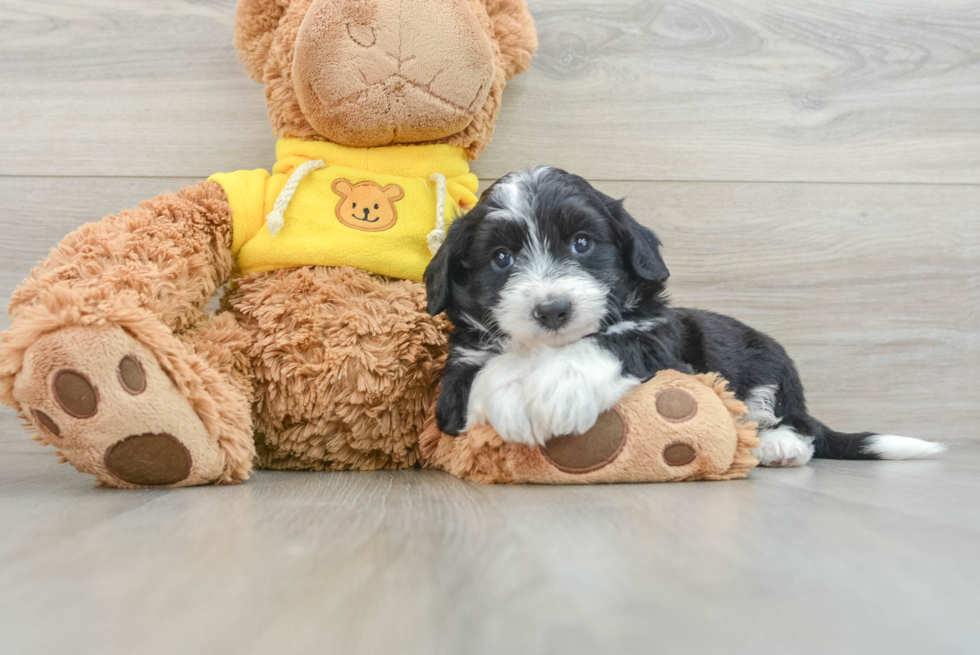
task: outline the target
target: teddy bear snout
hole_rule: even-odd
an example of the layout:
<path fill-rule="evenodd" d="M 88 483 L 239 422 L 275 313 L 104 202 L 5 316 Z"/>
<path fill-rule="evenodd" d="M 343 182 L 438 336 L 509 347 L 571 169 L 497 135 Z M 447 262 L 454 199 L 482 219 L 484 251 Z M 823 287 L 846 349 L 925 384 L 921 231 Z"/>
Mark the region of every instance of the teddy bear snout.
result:
<path fill-rule="evenodd" d="M 325 138 L 348 146 L 366 147 L 437 140 L 463 130 L 485 104 L 496 70 L 491 38 L 465 0 L 373 0 L 369 14 L 354 12 L 350 5 L 361 4 L 350 0 L 315 0 L 300 25 L 293 62 L 292 80 L 303 115 L 314 129 Z"/>

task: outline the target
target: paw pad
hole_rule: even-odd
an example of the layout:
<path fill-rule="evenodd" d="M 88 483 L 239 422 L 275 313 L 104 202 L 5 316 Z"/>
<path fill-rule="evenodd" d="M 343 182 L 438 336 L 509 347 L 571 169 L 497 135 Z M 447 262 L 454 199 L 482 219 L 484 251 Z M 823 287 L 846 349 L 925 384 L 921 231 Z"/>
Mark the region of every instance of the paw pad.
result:
<path fill-rule="evenodd" d="M 685 443 L 673 443 L 665 448 L 663 452 L 663 459 L 668 465 L 673 467 L 686 465 L 693 461 L 696 457 L 697 453 L 695 448 L 689 444 Z"/>
<path fill-rule="evenodd" d="M 571 473 L 585 473 L 600 469 L 616 459 L 626 442 L 627 430 L 625 421 L 617 411 L 611 410 L 601 414 L 593 427 L 583 434 L 572 434 L 553 438 L 539 448 L 545 458 L 560 471 Z"/>
<path fill-rule="evenodd" d="M 53 390 L 55 398 L 61 407 L 70 415 L 77 418 L 89 418 L 97 413 L 98 405 L 98 395 L 96 390 L 86 377 L 78 372 L 66 369 L 58 372 L 54 379 Z"/>
<path fill-rule="evenodd" d="M 104 461 L 106 469 L 121 480 L 137 485 L 150 486 L 174 484 L 188 477 L 191 471 L 192 460 L 189 452 L 183 444 L 171 435 L 164 433 L 132 435 L 112 445 L 106 452 Z"/>
<path fill-rule="evenodd" d="M 697 400 L 687 391 L 677 388 L 668 388 L 658 393 L 656 397 L 656 410 L 666 421 L 677 423 L 688 421 L 696 415 L 698 407 Z"/>
<path fill-rule="evenodd" d="M 118 375 L 120 383 L 127 392 L 133 395 L 137 395 L 143 392 L 146 388 L 146 379 L 142 368 L 139 362 L 134 357 L 126 355 L 120 362 L 118 368 Z"/>
<path fill-rule="evenodd" d="M 33 410 L 33 414 L 35 418 L 44 428 L 55 436 L 60 438 L 61 432 L 60 428 L 57 424 L 49 415 L 39 410 Z"/>

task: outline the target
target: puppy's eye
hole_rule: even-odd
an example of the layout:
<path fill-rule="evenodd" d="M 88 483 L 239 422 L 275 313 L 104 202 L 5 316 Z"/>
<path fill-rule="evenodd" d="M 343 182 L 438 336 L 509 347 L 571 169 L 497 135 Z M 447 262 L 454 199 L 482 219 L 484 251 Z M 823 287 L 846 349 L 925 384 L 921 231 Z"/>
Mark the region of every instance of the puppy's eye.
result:
<path fill-rule="evenodd" d="M 355 208 L 357 207 L 356 201 L 355 203 L 352 203 L 352 207 Z"/>
<path fill-rule="evenodd" d="M 377 204 L 375 204 L 374 207 L 375 210 L 379 209 L 379 205 Z"/>
<path fill-rule="evenodd" d="M 514 259 L 510 251 L 505 248 L 501 248 L 494 251 L 491 258 L 491 264 L 494 269 L 498 271 L 503 271 L 508 269 L 514 264 Z"/>
<path fill-rule="evenodd" d="M 590 251 L 594 246 L 592 239 L 584 235 L 577 235 L 572 243 L 572 249 L 575 254 L 584 254 Z"/>

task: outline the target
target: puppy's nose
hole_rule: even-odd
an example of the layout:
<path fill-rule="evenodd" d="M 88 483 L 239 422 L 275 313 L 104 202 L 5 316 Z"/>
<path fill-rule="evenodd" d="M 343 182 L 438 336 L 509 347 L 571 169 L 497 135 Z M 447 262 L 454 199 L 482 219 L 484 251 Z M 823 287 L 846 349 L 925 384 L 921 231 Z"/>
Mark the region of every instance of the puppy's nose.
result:
<path fill-rule="evenodd" d="M 571 315 L 571 302 L 568 300 L 553 300 L 540 303 L 534 308 L 534 317 L 542 326 L 550 330 L 557 330 L 564 326 L 568 321 Z"/>

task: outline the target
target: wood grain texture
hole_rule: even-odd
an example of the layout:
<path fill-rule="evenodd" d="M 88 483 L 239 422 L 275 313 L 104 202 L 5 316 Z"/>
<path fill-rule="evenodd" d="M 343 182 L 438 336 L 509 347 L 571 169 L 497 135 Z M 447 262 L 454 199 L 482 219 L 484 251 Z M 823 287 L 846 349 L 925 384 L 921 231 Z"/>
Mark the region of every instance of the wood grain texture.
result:
<path fill-rule="evenodd" d="M 980 204 L 980 186 L 609 182 L 598 184 L 607 194 L 627 198 L 628 210 L 661 235 L 672 276 L 669 287 L 676 305 L 700 307 L 729 314 L 774 336 L 787 347 L 803 375 L 813 413 L 839 430 L 872 430 L 938 439 L 980 439 L 980 408 L 976 391 L 980 376 L 980 221 L 973 219 Z M 0 178 L 0 196 L 8 199 L 0 230 L 14 236 L 0 265 L 0 296 L 7 297 L 32 267 L 68 230 L 161 192 L 196 182 L 193 178 Z"/>
<path fill-rule="evenodd" d="M 261 472 L 239 487 L 134 492 L 101 489 L 35 444 L 10 438 L 13 420 L 0 420 L 0 652 L 88 655 L 195 653 L 517 653 L 795 653 L 974 653 L 978 638 L 980 515 L 980 445 L 958 446 L 939 462 L 819 462 L 798 470 L 753 470 L 749 481 L 565 488 L 480 486 L 436 472 L 314 474 Z"/>
<path fill-rule="evenodd" d="M 925 3 L 899 0 L 869 2 L 794 0 L 783 1 L 721 0 L 599 2 L 594 0 L 543 0 L 532 3 L 542 43 L 532 74 L 516 81 L 518 89 L 507 104 L 494 149 L 481 164 L 491 170 L 549 162 L 594 179 L 734 180 L 874 182 L 980 182 L 980 6 L 970 0 L 955 0 Z"/>
<path fill-rule="evenodd" d="M 693 0 L 678 3 L 655 0 L 530 0 L 542 43 L 533 71 L 516 79 L 508 88 L 495 142 L 476 166 L 481 177 L 493 177 L 530 164 L 547 163 L 571 169 L 592 179 L 923 182 L 980 183 L 980 6 L 972 0 L 783 1 Z M 138 2 L 122 0 L 25 1 L 0 3 L 0 72 L 4 91 L 0 103 L 0 175 L 206 176 L 217 171 L 266 166 L 271 145 L 261 86 L 249 81 L 236 62 L 231 42 L 233 0 Z"/>
<path fill-rule="evenodd" d="M 911 462 L 817 462 L 797 470 L 755 470 L 745 482 L 562 488 L 479 486 L 433 472 L 323 474 L 262 472 L 240 487 L 131 492 L 101 489 L 28 439 L 9 408 L 0 409 L 0 653 L 145 654 L 328 652 L 456 654 L 509 653 L 976 653 L 978 643 L 980 515 L 980 195 L 980 6 L 973 0 L 684 0 L 529 0 L 542 40 L 533 71 L 509 85 L 495 141 L 474 169 L 488 180 L 525 165 L 549 162 L 593 179 L 663 237 L 675 303 L 726 312 L 779 338 L 799 364 L 814 414 L 839 430 L 873 429 L 947 440 L 952 449 L 938 460 Z M 262 87 L 247 80 L 230 45 L 234 0 L 0 0 L 0 297 L 4 297 L 69 229 L 221 170 L 270 167 L 273 154 Z"/>

